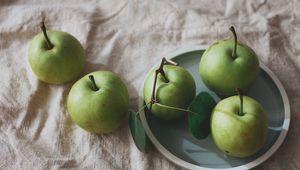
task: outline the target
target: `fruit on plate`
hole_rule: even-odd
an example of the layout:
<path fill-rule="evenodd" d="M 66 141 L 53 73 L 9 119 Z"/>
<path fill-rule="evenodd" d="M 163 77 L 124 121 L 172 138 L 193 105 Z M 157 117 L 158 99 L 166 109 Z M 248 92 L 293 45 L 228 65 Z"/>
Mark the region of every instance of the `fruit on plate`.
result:
<path fill-rule="evenodd" d="M 151 102 L 153 95 L 156 102 L 152 105 L 151 112 L 157 117 L 165 120 L 169 120 L 178 118 L 185 114 L 183 111 L 178 110 L 170 108 L 159 106 L 159 104 L 178 108 L 183 109 L 187 109 L 190 104 L 195 97 L 196 89 L 195 81 L 190 73 L 185 69 L 179 66 L 175 65 L 165 65 L 163 61 L 168 61 L 164 58 L 158 70 L 154 69 L 149 72 L 146 78 L 144 85 L 144 97 L 145 103 Z M 157 76 L 157 80 L 155 83 L 156 77 L 156 72 L 158 72 Z"/>
<path fill-rule="evenodd" d="M 235 88 L 239 88 L 244 91 L 245 91 L 253 84 L 257 77 L 259 72 L 259 62 L 257 56 L 253 50 L 248 46 L 237 41 L 237 37 L 233 27 L 229 28 L 233 32 L 234 40 L 230 39 L 227 39 L 216 42 L 206 49 L 200 60 L 199 68 L 199 72 L 204 83 L 209 89 L 222 96 L 229 96 L 235 94 Z"/>
<path fill-rule="evenodd" d="M 213 139 L 218 148 L 227 154 L 231 156 L 238 157 L 247 157 L 252 155 L 256 153 L 264 145 L 266 138 L 267 134 L 267 130 L 268 124 L 267 115 L 263 107 L 257 101 L 252 98 L 245 96 L 240 95 L 238 96 L 232 96 L 224 99 L 219 102 L 215 107 L 212 113 L 211 120 L 211 131 Z"/>
<path fill-rule="evenodd" d="M 41 28 L 43 32 L 35 36 L 32 40 L 29 47 L 29 63 L 33 71 L 38 78 L 42 81 L 53 84 L 61 84 L 72 80 L 80 74 L 84 67 L 84 57 L 85 55 L 83 47 L 77 39 L 71 35 L 65 32 L 57 31 L 47 31 L 43 21 L 41 24 Z"/>
<path fill-rule="evenodd" d="M 126 116 L 128 109 L 128 93 L 126 85 L 123 82 L 117 75 L 111 72 L 107 71 L 97 71 L 88 74 L 76 82 L 72 87 L 69 93 L 67 101 L 67 109 L 70 114 L 72 119 L 77 125 L 86 130 L 90 132 L 99 133 L 108 133 L 113 131 L 117 129 L 123 121 Z"/>

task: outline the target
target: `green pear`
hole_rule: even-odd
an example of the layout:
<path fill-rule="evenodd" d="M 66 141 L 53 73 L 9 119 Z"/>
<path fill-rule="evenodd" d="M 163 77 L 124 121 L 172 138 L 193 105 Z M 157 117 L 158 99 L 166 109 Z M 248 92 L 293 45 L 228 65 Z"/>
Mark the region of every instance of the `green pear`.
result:
<path fill-rule="evenodd" d="M 245 91 L 253 84 L 257 77 L 259 72 L 259 61 L 254 51 L 248 46 L 237 41 L 236 35 L 233 26 L 231 29 L 234 33 L 235 40 L 228 39 L 217 42 L 212 45 L 206 49 L 200 60 L 199 68 L 199 72 L 202 79 L 204 83 L 209 89 L 222 96 L 229 96 L 234 94 L 236 88 L 240 88 L 241 90 Z"/>
<path fill-rule="evenodd" d="M 74 37 L 66 32 L 56 31 L 48 31 L 47 32 L 43 22 L 41 26 L 43 32 L 34 37 L 30 44 L 29 49 L 29 63 L 32 69 L 35 74 L 41 81 L 53 84 L 61 84 L 72 80 L 79 76 L 84 67 L 85 53 L 83 48 L 79 41 Z"/>
<path fill-rule="evenodd" d="M 158 103 L 169 106 L 183 109 L 187 109 L 194 98 L 195 98 L 196 88 L 195 82 L 192 76 L 188 71 L 181 67 L 177 66 L 169 65 L 165 65 L 163 68 L 165 74 L 164 78 L 160 73 L 157 79 L 156 86 L 156 90 L 155 94 L 158 101 Z M 159 106 L 157 104 L 153 104 L 151 111 L 157 117 L 166 120 L 176 119 L 184 115 L 184 112 Z M 153 86 L 155 79 L 155 69 L 149 72 L 145 81 L 144 86 L 144 99 L 147 104 L 151 101 Z"/>
<path fill-rule="evenodd" d="M 108 133 L 112 132 L 118 128 L 121 124 L 126 116 L 128 109 L 128 93 L 126 85 L 123 82 L 117 75 L 111 72 L 107 71 L 95 71 L 97 72 L 90 73 L 83 77 L 74 84 L 71 89 L 68 95 L 67 102 L 67 108 L 73 121 L 79 126 L 87 131 L 97 133 Z"/>
<path fill-rule="evenodd" d="M 259 151 L 263 146 L 266 140 L 267 134 L 268 123 L 267 114 L 263 107 L 255 100 L 249 97 L 245 96 L 241 97 L 237 96 L 232 96 L 222 100 L 217 104 L 213 110 L 211 118 L 211 132 L 213 139 L 215 143 L 221 151 L 231 156 L 238 157 L 247 157 L 252 155 Z"/>

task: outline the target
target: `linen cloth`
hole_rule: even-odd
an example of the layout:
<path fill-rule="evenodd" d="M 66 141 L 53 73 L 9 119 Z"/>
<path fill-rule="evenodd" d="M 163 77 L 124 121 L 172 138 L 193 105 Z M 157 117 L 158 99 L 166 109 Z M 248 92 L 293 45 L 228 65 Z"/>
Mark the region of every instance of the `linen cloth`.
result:
<path fill-rule="evenodd" d="M 205 44 L 210 44 L 220 39 L 232 36 L 228 29 L 231 25 L 235 26 L 239 40 L 247 44 L 255 50 L 261 61 L 275 73 L 283 84 L 287 92 L 291 106 L 291 125 L 286 139 L 283 144 L 273 156 L 255 169 L 300 169 L 300 75 L 300 9 L 300 1 L 294 0 L 276 0 L 272 1 L 262 0 L 255 1 L 237 0 L 220 1 L 216 0 L 103 0 L 76 0 L 55 1 L 51 0 L 44 1 L 32 0 L 1 0 L 0 5 L 0 169 L 122 169 L 182 169 L 170 162 L 157 151 L 146 154 L 140 153 L 132 140 L 127 119 L 118 130 L 110 134 L 102 135 L 91 134 L 81 129 L 72 122 L 66 108 L 66 98 L 73 83 L 78 79 L 63 85 L 50 85 L 37 80 L 28 63 L 28 46 L 31 39 L 40 31 L 39 22 L 44 19 L 48 29 L 65 31 L 75 36 L 82 44 L 86 53 L 86 59 L 85 68 L 81 76 L 96 70 L 110 70 L 118 74 L 126 84 L 129 90 L 130 98 L 130 110 L 137 110 L 138 92 L 142 85 L 144 78 L 151 67 L 160 61 L 164 54 L 186 46 Z"/>

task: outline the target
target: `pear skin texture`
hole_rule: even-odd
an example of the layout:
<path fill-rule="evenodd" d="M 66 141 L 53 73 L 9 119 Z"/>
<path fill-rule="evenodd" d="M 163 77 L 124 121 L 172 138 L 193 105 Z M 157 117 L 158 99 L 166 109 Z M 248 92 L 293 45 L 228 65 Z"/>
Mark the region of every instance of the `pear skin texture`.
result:
<path fill-rule="evenodd" d="M 39 80 L 52 84 L 60 84 L 68 82 L 74 79 L 79 76 L 84 67 L 85 55 L 84 49 L 80 43 L 76 38 L 69 34 L 64 32 L 58 31 L 46 31 L 51 43 L 55 46 L 49 50 L 43 33 L 40 33 L 33 38 L 29 46 L 29 53 L 28 51 L 29 59 L 29 63 L 33 71 Z"/>
<path fill-rule="evenodd" d="M 165 65 L 163 69 L 169 82 L 165 81 L 161 74 L 158 74 L 156 89 L 156 97 L 159 103 L 170 106 L 185 109 L 187 109 L 190 104 L 195 97 L 196 89 L 195 81 L 190 73 L 182 67 L 169 65 Z M 184 112 L 166 108 L 161 107 L 156 104 L 153 104 L 152 109 L 152 113 L 157 117 L 165 120 L 169 120 L 176 119 L 181 117 L 185 114 Z M 155 76 L 155 70 L 151 70 L 148 74 L 144 86 L 144 99 L 146 103 L 149 103 L 151 100 L 152 93 Z"/>
<path fill-rule="evenodd" d="M 258 102 L 251 98 L 243 95 L 243 111 L 244 115 L 241 116 L 237 114 L 240 112 L 240 100 L 239 96 L 233 96 L 222 100 L 216 105 L 212 113 L 211 120 L 211 131 L 213 139 L 218 148 L 225 153 L 231 156 L 238 157 L 247 157 L 253 155 L 261 149 L 264 144 L 266 140 L 267 135 L 268 121 L 267 115 L 264 109 Z"/>
<path fill-rule="evenodd" d="M 73 85 L 69 93 L 67 101 L 67 108 L 73 121 L 79 126 L 87 131 L 100 134 L 105 133 L 109 133 L 115 131 L 121 124 L 124 120 L 128 111 L 128 102 L 129 100 L 127 87 L 117 75 L 111 72 L 107 71 L 95 71 L 97 72 L 90 73 L 79 80 Z M 100 90 L 94 91 L 92 88 L 92 83 L 89 78 L 89 75 L 93 75 L 97 86 Z"/>
<path fill-rule="evenodd" d="M 259 62 L 257 57 L 255 53 L 251 48 L 244 44 L 240 43 L 237 44 L 237 52 L 236 50 L 237 57 L 235 58 L 232 57 L 232 53 L 234 46 L 234 40 L 227 39 L 217 42 L 212 45 L 205 51 L 200 60 L 199 68 L 199 72 L 203 82 L 209 89 L 222 96 L 230 96 L 235 94 L 235 89 L 239 88 L 244 91 L 245 91 L 253 84 L 257 77 L 259 73 Z"/>

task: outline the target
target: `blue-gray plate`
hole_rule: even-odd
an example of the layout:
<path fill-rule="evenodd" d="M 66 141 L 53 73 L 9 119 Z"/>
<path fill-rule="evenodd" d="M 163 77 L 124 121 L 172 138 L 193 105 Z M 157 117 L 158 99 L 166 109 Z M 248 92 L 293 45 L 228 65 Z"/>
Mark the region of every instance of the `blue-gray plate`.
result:
<path fill-rule="evenodd" d="M 169 160 L 182 167 L 189 169 L 250 169 L 260 164 L 270 157 L 281 145 L 288 131 L 290 120 L 290 105 L 285 91 L 282 85 L 278 79 L 267 67 L 260 63 L 260 73 L 257 80 L 247 93 L 247 95 L 259 101 L 267 111 L 269 119 L 267 141 L 259 152 L 252 156 L 247 158 L 237 158 L 228 156 L 221 152 L 214 143 L 210 135 L 204 140 L 198 140 L 192 136 L 188 129 L 187 120 L 183 120 L 184 118 L 180 120 L 167 122 L 154 117 L 151 113 L 140 112 L 140 115 L 143 126 L 148 136 L 158 151 L 162 153 Z M 182 67 L 186 68 L 193 76 L 196 82 L 197 92 L 204 91 L 208 92 L 213 96 L 216 101 L 221 100 L 215 93 L 211 91 L 204 85 L 198 72 L 199 62 L 201 57 L 207 46 L 194 46 L 192 47 L 182 48 L 164 56 L 178 63 Z M 139 94 L 139 108 L 141 108 L 144 104 L 142 87 Z"/>

